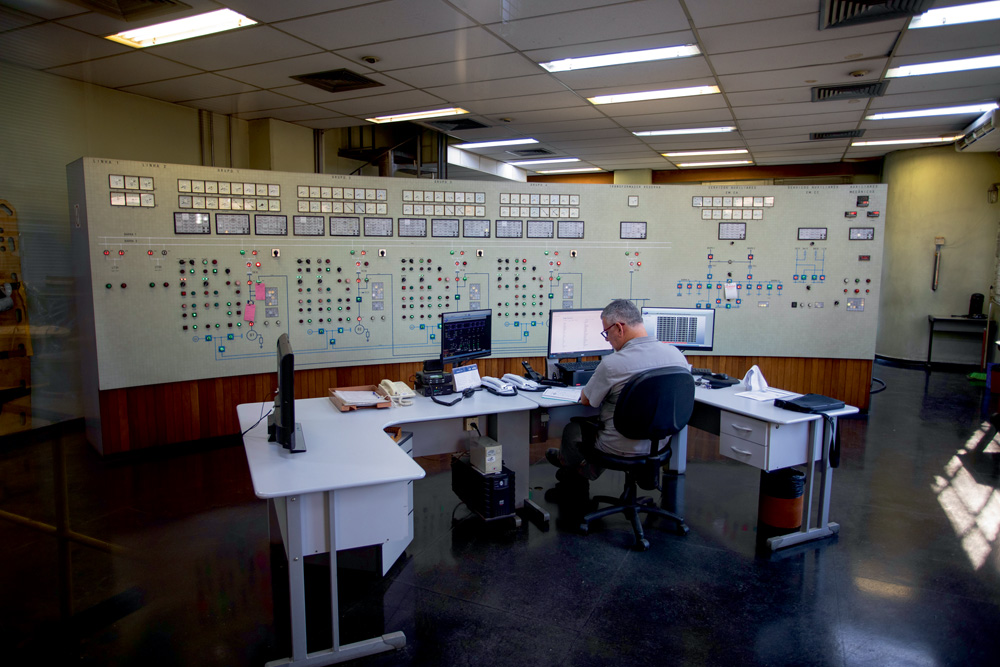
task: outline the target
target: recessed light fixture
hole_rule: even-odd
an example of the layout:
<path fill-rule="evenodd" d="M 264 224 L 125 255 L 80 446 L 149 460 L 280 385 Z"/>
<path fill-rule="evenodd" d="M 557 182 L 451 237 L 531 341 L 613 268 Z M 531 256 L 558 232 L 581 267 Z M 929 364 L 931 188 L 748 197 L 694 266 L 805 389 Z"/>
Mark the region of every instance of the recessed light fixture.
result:
<path fill-rule="evenodd" d="M 636 136 L 666 136 L 696 134 L 725 133 L 737 130 L 735 126 L 721 126 L 719 127 L 689 128 L 684 129 L 632 132 Z"/>
<path fill-rule="evenodd" d="M 467 149 L 486 148 L 493 147 L 514 145 L 533 144 L 538 143 L 537 140 L 530 138 L 523 138 L 521 139 L 500 140 L 492 141 L 478 142 L 458 144 L 454 144 L 453 147 Z"/>
<path fill-rule="evenodd" d="M 536 173 L 541 174 L 573 173 L 594 172 L 599 172 L 604 170 L 596 167 L 591 167 L 589 168 L 561 169 L 557 170 L 546 170 L 536 171 Z"/>
<path fill-rule="evenodd" d="M 895 78 L 911 76 L 918 76 L 989 68 L 1000 67 L 1000 54 L 971 58 L 900 66 L 889 69 L 886 73 L 886 78 Z"/>
<path fill-rule="evenodd" d="M 468 114 L 469 111 L 459 108 L 448 108 L 441 109 L 384 116 L 366 119 L 367 121 L 375 123 L 385 123 L 416 120 L 431 118 L 444 117 L 457 115 Z"/>
<path fill-rule="evenodd" d="M 216 11 L 126 31 L 105 37 L 106 39 L 135 48 L 144 48 L 216 33 L 257 24 L 257 22 L 229 9 L 222 9 Z"/>
<path fill-rule="evenodd" d="M 872 141 L 852 142 L 850 146 L 857 147 L 896 145 L 913 144 L 940 143 L 946 143 L 954 141 L 962 137 L 964 135 L 956 135 L 954 136 L 947 136 L 924 138 L 882 140 Z"/>
<path fill-rule="evenodd" d="M 712 150 L 692 151 L 678 152 L 662 153 L 663 156 L 668 158 L 679 157 L 687 157 L 704 156 L 721 155 L 748 154 L 748 149 L 721 149 L 719 150 Z"/>
<path fill-rule="evenodd" d="M 927 28 L 1000 19 L 1000 1 L 989 1 L 930 10 L 911 19 L 909 29 Z"/>
<path fill-rule="evenodd" d="M 997 108 L 997 103 L 988 103 L 984 104 L 959 106 L 898 112 L 880 113 L 866 116 L 864 120 L 886 120 L 923 117 L 948 115 L 975 114 L 983 113 Z"/>
<path fill-rule="evenodd" d="M 682 88 L 631 93 L 615 94 L 587 98 L 589 102 L 596 105 L 643 101 L 672 98 L 701 95 L 716 94 L 720 92 L 719 86 L 701 86 Z"/>
<path fill-rule="evenodd" d="M 737 160 L 735 161 L 701 162 L 689 163 L 676 163 L 676 166 L 681 167 L 713 167 L 724 166 L 747 165 L 753 164 L 753 160 Z"/>
<path fill-rule="evenodd" d="M 559 72 L 634 63 L 688 57 L 700 55 L 700 50 L 695 44 L 617 53 L 576 58 L 570 58 L 538 64 L 549 72 Z"/>
<path fill-rule="evenodd" d="M 514 162 L 508 163 L 517 166 L 522 166 L 539 165 L 560 163 L 577 162 L 581 161 L 577 158 L 553 158 L 551 159 L 546 159 Z"/>

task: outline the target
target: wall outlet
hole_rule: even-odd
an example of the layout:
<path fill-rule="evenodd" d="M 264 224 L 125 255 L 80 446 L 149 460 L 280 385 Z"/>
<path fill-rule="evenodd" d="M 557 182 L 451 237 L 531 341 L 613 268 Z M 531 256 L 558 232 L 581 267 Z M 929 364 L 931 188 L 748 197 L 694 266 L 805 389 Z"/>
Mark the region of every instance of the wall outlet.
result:
<path fill-rule="evenodd" d="M 467 417 L 463 419 L 463 430 L 466 431 L 478 430 L 478 417 Z"/>

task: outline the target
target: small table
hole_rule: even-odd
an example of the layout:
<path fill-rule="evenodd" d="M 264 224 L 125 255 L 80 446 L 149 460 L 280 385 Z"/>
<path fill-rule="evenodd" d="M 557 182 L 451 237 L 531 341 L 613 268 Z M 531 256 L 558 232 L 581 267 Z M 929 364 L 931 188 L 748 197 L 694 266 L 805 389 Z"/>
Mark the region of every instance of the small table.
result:
<path fill-rule="evenodd" d="M 986 318 L 973 318 L 961 316 L 953 316 L 941 317 L 928 315 L 929 326 L 928 347 L 925 368 L 930 369 L 931 363 L 933 340 L 935 331 L 945 331 L 955 333 L 972 333 L 979 334 L 982 338 L 980 361 L 980 368 L 985 367 L 987 347 L 987 334 L 990 320 Z"/>

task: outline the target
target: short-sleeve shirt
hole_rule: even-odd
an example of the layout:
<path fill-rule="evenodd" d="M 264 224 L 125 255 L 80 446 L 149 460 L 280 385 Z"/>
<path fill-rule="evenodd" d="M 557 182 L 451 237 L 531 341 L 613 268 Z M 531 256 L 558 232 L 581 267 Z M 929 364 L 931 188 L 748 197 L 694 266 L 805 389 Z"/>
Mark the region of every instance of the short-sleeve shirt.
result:
<path fill-rule="evenodd" d="M 675 346 L 658 341 L 653 337 L 647 336 L 628 340 L 620 350 L 604 357 L 583 391 L 591 405 L 600 405 L 600 417 L 603 427 L 599 432 L 596 444 L 597 448 L 608 453 L 623 456 L 645 455 L 649 453 L 650 440 L 634 440 L 623 437 L 614 427 L 613 416 L 619 395 L 627 381 L 636 375 L 650 369 L 672 366 L 689 367 L 686 359 Z"/>

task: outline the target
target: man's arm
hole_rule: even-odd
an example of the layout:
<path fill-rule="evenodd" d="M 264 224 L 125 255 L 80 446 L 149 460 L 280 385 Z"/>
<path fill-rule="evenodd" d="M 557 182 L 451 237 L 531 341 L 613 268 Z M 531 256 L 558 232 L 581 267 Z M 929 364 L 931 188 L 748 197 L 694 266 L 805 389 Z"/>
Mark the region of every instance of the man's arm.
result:
<path fill-rule="evenodd" d="M 585 406 L 590 406 L 591 404 L 589 400 L 583 390 L 581 388 L 580 400 L 580 404 L 584 405 Z"/>

